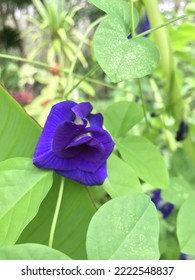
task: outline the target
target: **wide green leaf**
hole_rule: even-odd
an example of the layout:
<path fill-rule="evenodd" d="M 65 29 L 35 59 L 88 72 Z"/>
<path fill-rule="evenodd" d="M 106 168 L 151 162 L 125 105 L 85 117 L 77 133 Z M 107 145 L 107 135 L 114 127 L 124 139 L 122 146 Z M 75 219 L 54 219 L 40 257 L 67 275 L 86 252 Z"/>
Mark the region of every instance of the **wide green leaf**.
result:
<path fill-rule="evenodd" d="M 28 158 L 13 158 L 7 160 L 0 163 L 0 246 L 11 245 L 15 243 L 23 230 L 32 219 L 34 218 L 38 211 L 41 203 L 45 197 L 52 185 L 53 179 L 51 171 L 45 171 L 38 169 L 32 164 L 32 160 Z"/>
<path fill-rule="evenodd" d="M 159 221 L 157 212 L 154 205 L 151 201 L 149 197 L 143 194 L 133 194 L 116 198 L 103 205 L 95 214 L 90 223 L 87 235 L 87 241 L 86 245 L 87 249 L 88 259 L 99 260 L 143 260 L 158 259 L 159 257 L 158 241 L 159 237 Z"/>
<path fill-rule="evenodd" d="M 151 185 L 156 188 L 167 188 L 169 181 L 169 177 L 168 172 L 162 157 L 156 147 L 149 141 L 143 137 L 137 136 L 130 136 L 123 139 L 117 141 L 117 147 L 124 160 L 132 167 L 138 177 Z"/>
<path fill-rule="evenodd" d="M 142 107 L 138 104 L 133 102 L 123 101 L 118 102 L 114 103 L 107 108 L 104 113 L 104 122 L 105 126 L 107 129 L 112 135 L 115 138 L 119 137 L 126 133 L 132 127 L 143 119 L 143 111 Z"/>
<path fill-rule="evenodd" d="M 175 177 L 170 179 L 170 183 L 168 188 L 163 190 L 161 193 L 162 198 L 167 201 L 177 206 L 181 206 L 181 205 L 194 191 L 190 184 L 184 179 L 181 177 Z"/>
<path fill-rule="evenodd" d="M 108 16 L 108 18 L 104 19 L 100 24 L 97 29 L 94 36 L 94 51 L 98 62 L 103 70 L 111 80 L 113 82 L 119 82 L 131 79 L 132 78 L 140 78 L 152 73 L 153 73 L 159 62 L 159 53 L 153 42 L 148 39 L 143 37 L 130 39 L 127 38 L 129 32 L 126 30 L 125 26 L 122 26 L 117 17 Z"/>
<path fill-rule="evenodd" d="M 63 252 L 74 259 L 86 259 L 86 255 L 85 242 L 87 229 L 92 216 L 96 212 L 92 204 L 85 187 L 73 181 L 66 179 L 65 182 L 65 187 L 56 229 L 53 246 L 54 248 Z M 50 229 L 51 229 L 51 224 L 59 190 L 60 182 L 61 178 L 59 176 L 55 176 L 53 187 L 44 201 L 41 206 L 39 213 L 23 232 L 18 241 L 20 243 L 39 243 L 48 245 Z"/>
<path fill-rule="evenodd" d="M 17 245 L 6 247 L 0 249 L 0 260 L 70 260 L 70 258 L 66 255 L 61 252 L 58 251 L 47 246 L 39 244 L 21 244 Z"/>
<path fill-rule="evenodd" d="M 177 219 L 177 234 L 180 246 L 181 252 L 187 254 L 191 255 L 195 255 L 195 220 L 194 216 L 195 210 L 195 193 L 191 194 L 189 198 L 184 202 L 179 211 Z"/>
<path fill-rule="evenodd" d="M 13 157 L 31 157 L 34 151 L 36 143 L 41 131 L 41 127 L 39 127 L 33 119 L 29 116 L 26 113 L 22 108 L 5 90 L 1 85 L 0 88 L 0 113 L 1 117 L 0 128 L 0 146 L 1 150 L 0 157 L 0 161 Z"/>
<path fill-rule="evenodd" d="M 130 166 L 118 157 L 116 155 L 112 154 L 109 158 L 107 163 L 108 177 L 108 178 L 103 185 L 104 188 L 111 197 L 113 198 L 131 193 L 142 192 L 142 189 L 139 180 L 134 171 Z"/>

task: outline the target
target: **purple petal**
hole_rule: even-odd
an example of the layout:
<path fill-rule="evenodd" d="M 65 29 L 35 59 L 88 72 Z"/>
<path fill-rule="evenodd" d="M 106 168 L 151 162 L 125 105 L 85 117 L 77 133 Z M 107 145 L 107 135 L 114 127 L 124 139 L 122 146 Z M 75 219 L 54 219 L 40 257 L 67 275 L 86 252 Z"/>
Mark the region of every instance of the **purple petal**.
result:
<path fill-rule="evenodd" d="M 102 128 L 103 124 L 103 118 L 102 114 L 98 113 L 99 114 L 90 114 L 87 118 L 90 123 L 91 126 L 96 126 Z"/>
<path fill-rule="evenodd" d="M 76 103 L 68 100 L 69 101 L 64 101 L 57 104 L 52 107 L 47 119 L 43 130 L 36 147 L 34 157 L 38 156 L 45 153 L 49 150 L 51 149 L 51 147 L 56 128 L 61 122 L 68 121 L 73 121 L 75 117 L 73 112 L 72 112 L 71 108 L 75 106 Z"/>
<path fill-rule="evenodd" d="M 96 127 L 87 127 L 86 129 L 85 127 L 85 132 L 87 132 L 91 133 L 92 137 L 96 139 L 102 143 L 105 149 L 105 154 L 106 160 L 112 152 L 115 144 L 112 139 L 110 135 L 106 130 Z"/>
<path fill-rule="evenodd" d="M 105 157 L 105 149 L 102 143 L 95 139 L 91 138 L 90 140 L 84 148 L 80 155 L 82 159 L 88 162 L 94 162 L 101 161 L 101 162 L 106 160 Z M 98 165 L 99 167 L 99 164 Z"/>
<path fill-rule="evenodd" d="M 65 153 L 64 155 L 65 149 L 71 142 L 76 137 L 81 134 L 83 134 L 84 130 L 85 127 L 87 122 L 84 124 L 83 125 L 79 124 L 79 125 L 72 122 L 62 122 L 64 123 L 60 123 L 57 127 L 53 138 L 52 149 L 53 153 L 57 156 L 61 158 L 62 158 L 66 157 Z"/>
<path fill-rule="evenodd" d="M 102 185 L 107 176 L 106 164 L 104 164 L 94 173 L 85 172 L 80 170 L 67 171 L 63 171 L 55 170 L 57 173 L 65 177 L 76 181 L 82 184 L 89 186 L 98 185 Z"/>
<path fill-rule="evenodd" d="M 89 102 L 82 102 L 82 103 L 75 105 L 72 109 L 72 110 L 75 114 L 77 117 L 82 119 L 87 117 L 90 113 L 91 112 L 93 107 L 92 106 Z"/>
<path fill-rule="evenodd" d="M 91 161 L 91 162 L 86 159 L 88 159 L 86 155 L 85 149 L 83 149 L 82 145 L 75 148 L 77 149 L 74 150 L 70 150 L 68 156 L 70 156 L 69 158 L 62 158 L 58 157 L 53 153 L 51 149 L 46 152 L 47 153 L 41 154 L 33 158 L 33 162 L 37 167 L 47 169 L 56 170 L 54 169 L 70 171 L 71 170 L 76 170 L 78 169 L 87 172 L 95 172 L 99 169 L 101 165 L 105 163 L 106 159 L 105 154 L 103 156 L 101 153 L 102 159 L 100 160 L 95 162 Z M 72 156 L 72 155 L 76 154 L 78 156 L 72 157 Z M 83 153 L 82 155 L 81 157 L 81 153 Z"/>

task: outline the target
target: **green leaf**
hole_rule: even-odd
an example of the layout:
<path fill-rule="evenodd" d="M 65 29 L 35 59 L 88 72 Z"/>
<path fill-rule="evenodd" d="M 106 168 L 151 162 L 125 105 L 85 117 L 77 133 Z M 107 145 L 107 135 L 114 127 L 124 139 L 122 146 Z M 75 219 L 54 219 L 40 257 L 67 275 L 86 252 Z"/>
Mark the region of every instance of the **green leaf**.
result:
<path fill-rule="evenodd" d="M 142 107 L 138 104 L 133 102 L 123 101 L 119 101 L 121 102 L 114 103 L 107 108 L 104 113 L 104 122 L 105 126 L 107 129 L 112 135 L 115 139 L 116 138 L 121 136 L 130 130 L 132 127 L 143 119 L 143 111 Z"/>
<path fill-rule="evenodd" d="M 13 157 L 30 157 L 32 156 L 39 136 L 42 129 L 34 122 L 32 118 L 30 118 L 22 108 L 5 90 L 1 85 L 0 87 L 0 113 L 1 117 L 0 128 L 0 145 L 1 149 L 0 156 L 0 161 Z"/>
<path fill-rule="evenodd" d="M 119 151 L 123 158 L 133 169 L 138 177 L 151 185 L 156 188 L 167 188 L 169 181 L 169 175 L 162 157 L 159 152 L 153 144 L 149 141 L 143 137 L 137 136 L 130 136 L 123 139 L 117 141 L 117 146 Z"/>
<path fill-rule="evenodd" d="M 186 181 L 192 184 L 192 186 L 195 185 L 195 171 L 194 173 L 195 168 L 195 164 L 189 157 L 185 152 L 183 149 L 180 148 L 173 153 L 173 155 L 171 165 L 171 169 L 172 167 L 171 173 L 178 176 L 182 176 Z M 184 167 L 185 165 L 185 169 Z M 195 188 L 194 189 L 195 191 Z"/>
<path fill-rule="evenodd" d="M 88 259 L 99 260 L 143 260 L 158 259 L 159 257 L 158 243 L 159 235 L 159 221 L 156 209 L 149 197 L 143 194 L 132 194 L 130 195 L 116 198 L 103 205 L 96 213 L 92 219 L 89 226 L 86 245 L 87 249 Z"/>
<path fill-rule="evenodd" d="M 139 180 L 136 175 L 133 169 L 127 164 L 122 160 L 115 155 L 113 153 L 109 158 L 107 162 L 108 178 L 105 182 L 103 186 L 104 188 L 112 198 L 114 198 L 118 196 L 126 195 L 130 193 L 142 192 L 141 186 Z"/>
<path fill-rule="evenodd" d="M 86 259 L 86 255 L 85 242 L 87 229 L 92 216 L 95 212 L 95 210 L 88 195 L 85 187 L 73 181 L 66 179 L 65 182 L 65 187 L 56 229 L 54 240 L 53 248 L 60 250 L 74 259 Z M 49 235 L 51 224 L 59 190 L 61 177 L 56 175 L 54 178 L 54 184 L 48 195 L 41 205 L 39 213 L 23 232 L 18 241 L 20 243 L 39 243 L 47 245 L 49 240 Z"/>
<path fill-rule="evenodd" d="M 130 33 L 130 8 L 129 3 L 128 3 L 124 0 L 106 0 L 108 1 L 102 0 L 90 0 L 88 1 L 97 7 L 102 10 L 110 16 L 114 17 L 112 18 L 117 18 L 118 23 L 122 24 L 120 25 L 123 26 L 124 26 L 127 31 L 127 33 Z M 136 9 L 134 9 L 134 23 L 135 27 L 137 26 L 139 19 Z"/>
<path fill-rule="evenodd" d="M 179 211 L 177 219 L 177 234 L 180 246 L 181 252 L 187 254 L 191 255 L 195 255 L 195 221 L 194 217 L 195 209 L 195 193 L 191 194 L 189 198 L 184 202 Z"/>
<path fill-rule="evenodd" d="M 38 244 L 21 244 L 12 246 L 8 247 L 5 247 L 0 249 L 0 260 L 70 260 L 70 259 L 67 255 L 63 254 L 63 253 L 51 248 L 44 245 Z"/>
<path fill-rule="evenodd" d="M 188 3 L 185 8 L 185 14 L 188 15 L 195 15 L 195 3 Z"/>
<path fill-rule="evenodd" d="M 163 199 L 175 205 L 176 206 L 181 206 L 182 203 L 194 192 L 192 188 L 188 183 L 186 180 L 181 177 L 180 178 L 174 177 L 176 178 L 171 178 L 170 181 L 169 187 L 161 192 L 161 195 Z"/>
<path fill-rule="evenodd" d="M 0 246 L 10 245 L 14 244 L 17 240 L 19 236 L 28 223 L 32 220 L 37 213 L 41 203 L 45 197 L 52 185 L 53 180 L 51 171 L 44 171 L 37 168 L 33 166 L 31 159 L 27 158 L 12 158 L 14 159 L 9 159 L 0 163 Z"/>
<path fill-rule="evenodd" d="M 113 82 L 119 82 L 131 79 L 132 78 L 140 78 L 152 73 L 153 73 L 159 62 L 159 53 L 153 42 L 146 38 L 138 38 L 128 39 L 127 37 L 129 32 L 127 32 L 125 26 L 122 26 L 117 17 L 113 17 L 109 16 L 109 17 L 103 20 L 98 27 L 94 36 L 94 51 L 98 62 L 103 70 L 111 80 Z"/>

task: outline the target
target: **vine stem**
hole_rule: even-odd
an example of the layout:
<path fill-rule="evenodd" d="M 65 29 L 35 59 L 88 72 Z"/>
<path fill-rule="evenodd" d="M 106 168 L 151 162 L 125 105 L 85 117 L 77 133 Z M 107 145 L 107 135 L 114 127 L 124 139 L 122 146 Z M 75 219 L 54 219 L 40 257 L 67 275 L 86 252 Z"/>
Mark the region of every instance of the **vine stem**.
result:
<path fill-rule="evenodd" d="M 61 178 L 61 182 L 58 195 L 56 206 L 52 222 L 49 238 L 49 244 L 48 242 L 49 247 L 53 248 L 53 243 L 56 227 L 59 214 L 59 212 L 63 196 L 64 186 L 64 178 Z"/>
<path fill-rule="evenodd" d="M 137 37 L 135 32 L 134 19 L 134 0 L 130 0 L 130 10 L 131 26 L 131 30 L 132 38 L 133 38 Z M 144 100 L 142 87 L 141 83 L 141 79 L 137 78 L 139 79 L 137 79 L 139 88 L 140 96 L 142 104 L 143 112 L 145 120 L 146 123 L 149 128 L 149 125 L 146 113 L 145 105 Z"/>
<path fill-rule="evenodd" d="M 145 105 L 144 100 L 143 92 L 142 88 L 141 79 L 137 79 L 139 88 L 140 96 L 142 104 L 143 111 L 146 124 L 147 124 L 148 127 L 149 125 L 149 123 L 147 117 Z"/>
<path fill-rule="evenodd" d="M 131 32 L 132 38 L 135 37 L 136 34 L 135 33 L 134 17 L 134 0 L 130 0 L 130 12 L 131 26 Z"/>
<path fill-rule="evenodd" d="M 150 29 L 135 36 L 135 38 L 137 38 L 142 37 L 151 33 L 159 29 L 167 26 L 170 25 L 170 24 L 182 19 L 183 19 L 187 16 L 185 15 L 181 15 L 183 16 L 180 16 L 176 18 L 174 18 L 170 20 L 155 27 Z"/>
<path fill-rule="evenodd" d="M 99 65 L 95 65 L 92 69 L 87 72 L 79 81 L 79 82 L 74 85 L 68 92 L 64 94 L 64 98 L 67 99 L 70 93 L 76 88 L 84 81 L 88 79 L 87 78 L 96 72 L 100 67 Z"/>
<path fill-rule="evenodd" d="M 92 196 L 87 186 L 85 186 L 85 189 L 89 197 L 89 198 L 95 209 L 97 212 L 98 209 Z"/>
<path fill-rule="evenodd" d="M 33 65 L 48 69 L 52 66 L 35 60 L 31 60 L 29 59 L 23 58 L 16 56 L 8 55 L 4 54 L 0 54 L 0 58 L 7 59 L 15 61 L 17 61 Z M 118 88 L 117 87 L 110 84 L 107 84 L 99 80 L 90 78 L 88 77 L 87 79 L 85 76 L 86 81 L 102 86 L 116 90 L 118 90 Z M 65 68 L 58 68 L 58 71 L 65 73 L 69 73 L 69 70 Z M 83 76 L 79 74 L 73 73 L 73 74 L 76 78 L 81 79 L 83 78 Z M 128 92 L 128 90 L 123 90 L 124 92 Z"/>

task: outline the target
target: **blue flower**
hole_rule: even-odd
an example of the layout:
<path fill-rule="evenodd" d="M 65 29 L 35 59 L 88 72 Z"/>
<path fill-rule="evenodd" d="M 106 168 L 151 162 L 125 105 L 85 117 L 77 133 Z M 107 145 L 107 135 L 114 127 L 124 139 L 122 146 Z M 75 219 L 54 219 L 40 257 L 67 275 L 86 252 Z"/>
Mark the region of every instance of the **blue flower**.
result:
<path fill-rule="evenodd" d="M 172 212 L 174 209 L 174 205 L 171 203 L 169 203 L 165 201 L 161 198 L 161 192 L 160 190 L 156 190 L 151 193 L 151 199 L 155 205 L 158 210 L 162 213 L 163 217 L 164 218 L 166 219 Z"/>
<path fill-rule="evenodd" d="M 146 14 L 145 14 L 142 19 L 138 26 L 137 26 L 136 30 L 136 34 L 140 34 L 150 29 L 150 23 L 148 18 Z M 132 38 L 132 36 L 130 33 L 127 38 L 130 39 Z M 148 37 L 150 35 L 148 34 L 146 35 L 144 35 L 144 37 Z"/>
<path fill-rule="evenodd" d="M 72 101 L 67 100 L 54 105 L 51 110 L 36 147 L 33 160 L 34 165 L 40 168 L 53 170 L 57 173 L 67 178 L 71 179 L 88 186 L 97 185 L 101 185 L 107 177 L 106 162 L 114 147 L 114 143 L 109 133 L 102 128 L 103 124 L 103 118 L 101 114 L 91 114 L 92 106 L 89 102 L 85 102 L 78 104 Z"/>

